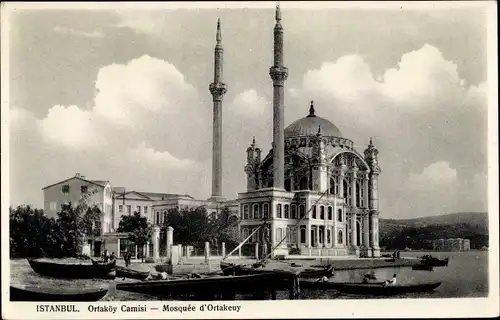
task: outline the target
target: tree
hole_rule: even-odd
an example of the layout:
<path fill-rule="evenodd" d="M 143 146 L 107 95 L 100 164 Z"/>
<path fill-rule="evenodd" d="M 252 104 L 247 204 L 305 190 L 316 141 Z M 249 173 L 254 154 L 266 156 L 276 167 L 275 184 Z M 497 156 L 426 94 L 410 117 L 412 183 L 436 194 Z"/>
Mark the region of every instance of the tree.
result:
<path fill-rule="evenodd" d="M 140 213 L 134 211 L 134 214 L 129 216 L 124 215 L 121 219 L 117 231 L 120 232 L 125 232 L 129 233 L 128 239 L 140 248 L 144 248 L 147 243 L 151 237 L 152 233 L 151 227 L 148 222 L 146 217 L 141 217 Z M 142 254 L 142 260 L 144 263 L 144 254 Z"/>
<path fill-rule="evenodd" d="M 210 241 L 217 246 L 223 242 L 230 244 L 238 244 L 242 240 L 240 236 L 238 225 L 238 218 L 234 214 L 228 207 L 224 207 L 215 219 L 211 219 L 210 222 L 211 227 L 210 230 Z"/>

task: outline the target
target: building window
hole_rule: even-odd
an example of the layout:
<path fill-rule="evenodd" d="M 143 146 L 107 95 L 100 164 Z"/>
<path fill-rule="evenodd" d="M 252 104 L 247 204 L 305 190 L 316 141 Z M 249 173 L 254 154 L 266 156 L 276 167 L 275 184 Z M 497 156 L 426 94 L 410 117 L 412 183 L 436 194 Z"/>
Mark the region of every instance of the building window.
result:
<path fill-rule="evenodd" d="M 327 243 L 330 244 L 331 242 L 331 230 L 329 229 L 327 229 Z"/>
<path fill-rule="evenodd" d="M 285 219 L 289 219 L 290 218 L 289 213 L 289 206 L 290 205 L 286 204 L 284 206 L 284 215 Z"/>
<path fill-rule="evenodd" d="M 307 190 L 308 188 L 308 181 L 307 177 L 302 177 L 300 180 L 299 185 L 299 189 L 302 190 Z"/>
<path fill-rule="evenodd" d="M 330 178 L 330 182 L 329 193 L 331 194 L 335 194 L 335 180 L 332 178 Z"/>
<path fill-rule="evenodd" d="M 303 219 L 305 215 L 305 206 L 304 204 L 300 204 L 299 207 L 299 215 L 300 219 Z"/>
<path fill-rule="evenodd" d="M 242 228 L 242 232 L 244 239 L 248 238 L 249 234 L 249 231 L 251 231 L 247 228 Z"/>
<path fill-rule="evenodd" d="M 269 205 L 268 203 L 264 203 L 263 206 L 263 211 L 264 219 L 267 219 L 269 216 Z"/>
<path fill-rule="evenodd" d="M 360 186 L 358 182 L 356 182 L 355 186 L 356 196 L 355 203 L 355 207 L 359 207 L 361 202 L 361 197 Z"/>
<path fill-rule="evenodd" d="M 118 210 L 121 214 L 123 211 L 123 205 L 119 205 L 118 208 Z"/>
<path fill-rule="evenodd" d="M 333 209 L 330 205 L 328 208 L 328 220 L 333 220 Z"/>
<path fill-rule="evenodd" d="M 147 214 L 148 212 L 148 207 L 146 206 L 144 206 L 144 214 Z"/>
<path fill-rule="evenodd" d="M 281 204 L 277 204 L 276 206 L 277 216 L 278 218 L 282 218 L 282 206 Z"/>
<path fill-rule="evenodd" d="M 163 211 L 163 223 L 164 225 L 167 221 L 167 211 L 165 211 L 167 210 Z"/>
<path fill-rule="evenodd" d="M 136 206 L 136 211 L 137 213 L 141 213 L 141 206 Z"/>
<path fill-rule="evenodd" d="M 324 206 L 320 206 L 320 219 L 323 220 L 325 219 L 325 210 Z"/>
<path fill-rule="evenodd" d="M 294 204 L 292 204 L 291 207 L 291 218 L 293 219 L 297 219 L 297 206 Z"/>
<path fill-rule="evenodd" d="M 343 244 L 343 234 L 342 230 L 339 230 L 338 233 L 338 244 Z"/>
<path fill-rule="evenodd" d="M 51 202 L 50 203 L 50 210 L 53 211 L 57 210 L 57 202 L 53 202 L 55 201 Z"/>
<path fill-rule="evenodd" d="M 346 199 L 348 198 L 348 185 L 346 180 L 344 178 L 343 183 L 343 198 Z"/>
<path fill-rule="evenodd" d="M 289 192 L 291 191 L 291 181 L 290 179 L 286 179 L 285 182 L 285 190 Z"/>
<path fill-rule="evenodd" d="M 276 242 L 280 242 L 283 238 L 283 230 L 281 228 L 277 228 L 276 231 Z"/>
<path fill-rule="evenodd" d="M 249 207 L 246 203 L 243 207 L 243 216 L 242 218 L 246 220 L 247 219 L 249 219 Z"/>
<path fill-rule="evenodd" d="M 286 242 L 289 243 L 291 242 L 291 232 L 290 227 L 286 227 Z"/>
<path fill-rule="evenodd" d="M 342 222 L 343 220 L 342 214 L 342 210 L 340 209 L 338 209 L 337 216 L 337 220 L 338 222 Z"/>
<path fill-rule="evenodd" d="M 69 193 L 70 191 L 70 186 L 66 184 L 64 185 L 63 185 L 61 189 L 62 191 L 62 193 Z"/>
<path fill-rule="evenodd" d="M 130 214 L 131 214 L 131 205 L 127 205 L 126 207 L 127 209 L 127 213 Z"/>
<path fill-rule="evenodd" d="M 312 208 L 312 219 L 316 219 L 317 217 L 316 210 L 316 206 L 315 204 Z"/>
<path fill-rule="evenodd" d="M 300 229 L 300 243 L 305 244 L 306 242 L 306 228 L 305 226 L 301 226 Z"/>
<path fill-rule="evenodd" d="M 81 191 L 82 194 L 86 194 L 88 191 L 88 186 L 84 185 L 83 185 L 80 187 Z"/>
<path fill-rule="evenodd" d="M 261 219 L 260 208 L 259 209 L 259 204 L 253 204 L 253 218 L 256 219 Z"/>
<path fill-rule="evenodd" d="M 159 225 L 160 223 L 160 213 L 158 210 L 156 213 L 156 224 Z"/>

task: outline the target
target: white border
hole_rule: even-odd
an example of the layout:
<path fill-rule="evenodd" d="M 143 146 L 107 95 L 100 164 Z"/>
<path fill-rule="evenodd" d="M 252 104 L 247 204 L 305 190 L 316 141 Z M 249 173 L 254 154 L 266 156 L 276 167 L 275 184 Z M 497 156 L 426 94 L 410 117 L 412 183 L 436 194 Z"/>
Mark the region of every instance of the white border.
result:
<path fill-rule="evenodd" d="M 90 303 L 76 304 L 81 313 L 36 313 L 36 303 L 10 303 L 7 295 L 10 270 L 8 247 L 9 171 L 9 124 L 8 120 L 9 100 L 9 14 L 12 10 L 31 9 L 111 9 L 118 10 L 135 9 L 147 9 L 240 8 L 274 8 L 275 2 L 200 2 L 196 3 L 184 2 L 175 3 L 143 2 L 111 3 L 107 2 L 79 3 L 56 2 L 46 3 L 2 3 L 1 18 L 1 95 L 2 99 L 1 116 L 2 121 L 1 132 L 2 151 L 1 155 L 2 189 L 1 203 L 2 213 L 2 317 L 6 319 L 56 319 L 121 318 L 125 319 L 138 318 L 248 318 L 310 318 L 314 317 L 335 318 L 369 318 L 392 317 L 412 318 L 449 317 L 490 317 L 499 315 L 498 214 L 498 90 L 498 60 L 496 3 L 479 1 L 431 2 L 282 2 L 282 8 L 303 8 L 320 10 L 324 8 L 389 9 L 399 8 L 416 10 L 441 9 L 472 7 L 484 7 L 488 8 L 488 120 L 488 167 L 489 231 L 490 242 L 489 257 L 489 285 L 490 293 L 488 298 L 432 299 L 387 299 L 365 300 L 255 301 L 230 301 L 225 304 L 241 306 L 241 312 L 161 312 L 131 313 L 119 312 L 115 314 L 91 313 L 85 310 Z M 135 306 L 142 305 L 162 308 L 164 304 L 183 306 L 193 305 L 198 309 L 203 304 L 219 305 L 223 302 L 99 302 L 91 305 Z"/>

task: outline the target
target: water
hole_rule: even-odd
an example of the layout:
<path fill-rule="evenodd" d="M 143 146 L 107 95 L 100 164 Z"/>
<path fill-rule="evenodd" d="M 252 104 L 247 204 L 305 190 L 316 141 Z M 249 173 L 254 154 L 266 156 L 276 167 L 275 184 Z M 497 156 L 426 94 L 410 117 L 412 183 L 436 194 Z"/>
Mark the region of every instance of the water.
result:
<path fill-rule="evenodd" d="M 372 273 L 379 279 L 391 279 L 393 274 L 396 274 L 398 283 L 404 284 L 411 283 L 421 283 L 435 281 L 442 281 L 441 286 L 430 292 L 405 294 L 391 297 L 392 298 L 447 298 L 470 297 L 488 297 L 488 252 L 484 251 L 472 251 L 470 252 L 451 252 L 447 253 L 443 252 L 401 252 L 401 257 L 417 257 L 427 254 L 443 259 L 449 257 L 450 261 L 448 267 L 435 267 L 433 272 L 412 270 L 411 267 L 382 268 L 369 270 L 365 269 L 361 270 L 339 271 L 335 272 L 335 276 L 329 281 L 336 282 L 340 282 L 361 281 L 364 274 L 368 273 Z M 341 294 L 334 291 L 320 292 L 311 291 L 310 293 L 305 290 L 304 299 L 352 299 L 381 298 L 372 296 L 363 295 Z"/>
<path fill-rule="evenodd" d="M 450 261 L 448 267 L 436 267 L 433 272 L 412 270 L 411 267 L 404 267 L 354 270 L 346 271 L 336 271 L 335 276 L 329 281 L 340 282 L 361 281 L 364 274 L 372 273 L 379 279 L 389 279 L 396 273 L 398 283 L 420 283 L 434 281 L 442 281 L 441 286 L 431 292 L 423 293 L 414 293 L 394 296 L 390 298 L 447 298 L 470 297 L 488 297 L 488 251 L 472 251 L 470 252 L 431 253 L 421 252 L 401 252 L 401 257 L 417 257 L 428 254 L 441 258 L 449 257 Z M 11 261 L 11 282 L 23 283 L 61 285 L 96 286 L 96 284 L 109 283 L 110 291 L 101 301 L 113 301 L 156 300 L 157 298 L 145 295 L 116 290 L 114 281 L 80 280 L 70 280 L 48 279 L 34 273 L 25 260 Z M 371 299 L 380 297 L 361 295 L 342 294 L 332 290 L 324 291 L 310 291 L 306 288 L 299 299 Z M 288 291 L 277 292 L 277 300 L 288 299 Z M 249 297 L 236 297 L 241 300 Z"/>

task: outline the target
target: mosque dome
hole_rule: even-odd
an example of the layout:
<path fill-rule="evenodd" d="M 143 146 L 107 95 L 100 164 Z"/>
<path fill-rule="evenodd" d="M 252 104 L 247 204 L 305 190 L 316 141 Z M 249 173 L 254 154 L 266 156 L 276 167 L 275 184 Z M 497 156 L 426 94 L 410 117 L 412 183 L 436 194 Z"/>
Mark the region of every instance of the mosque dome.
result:
<path fill-rule="evenodd" d="M 326 119 L 316 116 L 312 100 L 311 105 L 309 111 L 309 115 L 303 118 L 297 120 L 285 128 L 284 133 L 285 138 L 288 138 L 302 136 L 313 136 L 317 134 L 319 127 L 322 135 L 325 136 L 342 137 L 340 130 L 332 123 Z"/>

